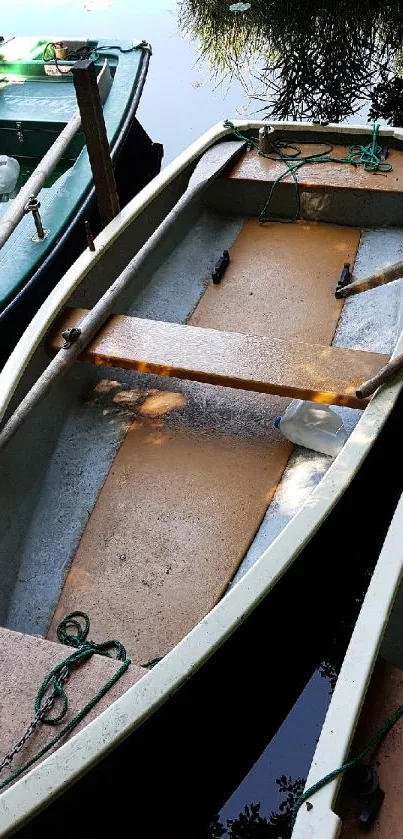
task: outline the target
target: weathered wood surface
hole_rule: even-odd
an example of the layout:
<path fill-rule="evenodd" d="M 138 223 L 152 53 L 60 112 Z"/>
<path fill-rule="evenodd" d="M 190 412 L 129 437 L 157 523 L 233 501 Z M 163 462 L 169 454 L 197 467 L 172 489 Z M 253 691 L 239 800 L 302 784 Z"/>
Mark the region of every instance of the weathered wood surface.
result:
<path fill-rule="evenodd" d="M 333 404 L 363 407 L 356 395 L 356 390 L 363 381 L 372 377 L 389 360 L 387 355 L 355 350 L 336 348 L 215 330 L 116 315 L 111 317 L 81 356 L 81 360 L 97 364 L 235 388 Z M 74 309 L 67 312 L 50 339 L 52 350 L 58 350 L 63 344 L 62 332 L 79 324 L 86 314 L 86 310 Z"/>

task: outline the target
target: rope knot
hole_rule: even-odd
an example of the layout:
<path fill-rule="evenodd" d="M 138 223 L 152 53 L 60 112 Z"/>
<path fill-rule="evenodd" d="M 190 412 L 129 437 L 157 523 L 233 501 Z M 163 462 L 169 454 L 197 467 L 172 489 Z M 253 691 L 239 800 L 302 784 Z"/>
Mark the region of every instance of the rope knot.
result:
<path fill-rule="evenodd" d="M 83 612 L 77 611 L 69 614 L 61 621 L 57 628 L 57 636 L 60 643 L 77 648 L 81 647 L 86 641 L 90 626 L 89 616 Z M 75 632 L 71 632 L 71 629 L 75 629 Z M 81 623 L 84 622 L 84 627 Z"/>

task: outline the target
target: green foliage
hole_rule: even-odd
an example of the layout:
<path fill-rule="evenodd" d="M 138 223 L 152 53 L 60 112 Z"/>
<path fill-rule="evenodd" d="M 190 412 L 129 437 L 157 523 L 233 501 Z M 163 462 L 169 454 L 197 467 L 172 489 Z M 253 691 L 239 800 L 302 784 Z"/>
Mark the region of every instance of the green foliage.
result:
<path fill-rule="evenodd" d="M 376 85 L 381 84 L 383 101 L 396 76 L 396 66 L 400 66 L 403 40 L 403 0 L 384 2 L 378 0 L 307 0 L 303 3 L 297 0 L 253 0 L 248 11 L 233 13 L 227 0 L 181 0 L 181 20 L 184 27 L 199 40 L 202 52 L 207 56 L 218 74 L 235 76 L 245 81 L 245 67 L 255 66 L 252 74 L 264 87 L 265 108 L 270 116 L 279 119 L 326 118 L 337 122 L 359 110 L 363 99 L 371 100 Z M 377 101 L 375 97 L 372 116 L 377 116 Z"/>
<path fill-rule="evenodd" d="M 227 824 L 228 830 L 228 839 L 264 839 L 270 834 L 268 833 L 269 825 L 268 820 L 260 815 L 260 803 L 256 804 L 246 805 L 243 812 L 239 814 L 238 818 L 233 820 L 228 820 Z"/>
<path fill-rule="evenodd" d="M 293 809 L 304 788 L 304 779 L 298 779 L 294 780 L 290 777 L 283 775 L 276 782 L 283 799 L 279 806 L 278 811 L 265 818 L 260 813 L 260 803 L 253 803 L 245 806 L 243 811 L 234 819 L 228 819 L 225 828 L 217 816 L 204 834 L 198 834 L 198 839 L 289 839 L 291 833 Z"/>

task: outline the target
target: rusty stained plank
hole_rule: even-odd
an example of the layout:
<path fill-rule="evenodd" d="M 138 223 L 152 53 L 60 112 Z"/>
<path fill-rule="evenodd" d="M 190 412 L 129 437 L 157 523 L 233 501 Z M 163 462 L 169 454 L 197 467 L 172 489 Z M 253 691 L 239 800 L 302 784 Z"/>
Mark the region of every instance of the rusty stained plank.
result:
<path fill-rule="evenodd" d="M 122 640 L 131 659 L 142 664 L 167 653 L 208 613 L 222 596 L 252 541 L 285 468 L 292 446 L 272 424 L 265 435 L 255 437 L 230 433 L 197 433 L 191 428 L 190 407 L 184 394 L 153 391 L 138 407 L 129 431 L 114 461 L 86 526 L 59 600 L 48 636 L 55 639 L 57 623 L 69 612 L 83 608 L 91 617 L 91 637 L 104 638 L 113 625 L 114 636 Z M 185 428 L 170 428 L 170 415 L 180 409 Z M 277 400 L 272 416 L 283 410 L 282 400 Z"/>
<path fill-rule="evenodd" d="M 275 339 L 157 321 L 114 315 L 108 321 L 81 356 L 81 360 L 97 364 L 235 388 L 331 404 L 363 407 L 363 401 L 356 398 L 355 392 L 361 382 L 371 377 L 390 359 L 383 354 Z M 87 310 L 74 309 L 68 311 L 50 338 L 50 348 L 56 352 L 62 345 L 61 332 L 79 324 Z"/>

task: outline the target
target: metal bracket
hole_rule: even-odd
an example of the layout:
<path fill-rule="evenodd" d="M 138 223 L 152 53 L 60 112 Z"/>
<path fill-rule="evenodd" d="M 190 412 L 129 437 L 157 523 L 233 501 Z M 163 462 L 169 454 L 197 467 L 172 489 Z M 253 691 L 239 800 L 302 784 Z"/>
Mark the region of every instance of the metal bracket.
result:
<path fill-rule="evenodd" d="M 62 349 L 68 349 L 75 343 L 76 343 L 81 334 L 81 330 L 77 327 L 73 327 L 66 330 L 61 333 L 64 340 L 64 344 L 62 345 Z"/>
<path fill-rule="evenodd" d="M 367 765 L 359 764 L 350 770 L 346 778 L 350 792 L 362 802 L 362 809 L 358 818 L 358 825 L 361 830 L 368 830 L 374 822 L 384 801 L 385 795 L 384 791 L 380 787 L 378 774 L 373 766 Z"/>
<path fill-rule="evenodd" d="M 346 286 L 350 284 L 352 280 L 352 274 L 350 270 L 350 263 L 344 263 L 343 269 L 342 269 L 335 292 L 336 299 L 339 299 L 343 297 L 342 289 Z"/>
<path fill-rule="evenodd" d="M 216 263 L 214 269 L 212 273 L 212 279 L 214 284 L 219 284 L 224 273 L 230 262 L 230 258 L 228 250 L 224 250 L 222 255 Z"/>
<path fill-rule="evenodd" d="M 143 39 L 144 40 L 140 40 L 137 42 L 133 42 L 133 48 L 141 48 L 149 52 L 151 56 L 152 54 L 152 48 L 150 43 Z"/>
<path fill-rule="evenodd" d="M 271 147 L 271 143 L 270 138 L 273 133 L 273 129 L 268 126 L 264 126 L 259 129 L 259 138 L 258 143 L 259 151 L 264 154 L 269 154 Z"/>
<path fill-rule="evenodd" d="M 33 217 L 37 233 L 32 237 L 32 241 L 37 242 L 43 241 L 48 235 L 49 231 L 43 227 L 39 209 L 41 205 L 37 198 L 32 194 L 24 208 L 24 213 L 27 214 L 32 212 Z"/>
<path fill-rule="evenodd" d="M 95 252 L 96 248 L 95 247 L 94 241 L 90 225 L 88 220 L 85 220 L 84 224 L 87 242 L 88 247 L 90 251 Z"/>
<path fill-rule="evenodd" d="M 24 136 L 23 131 L 22 124 L 19 120 L 16 123 L 16 129 L 18 141 L 21 143 L 24 143 Z"/>

